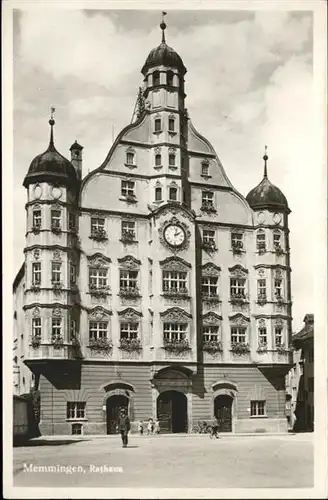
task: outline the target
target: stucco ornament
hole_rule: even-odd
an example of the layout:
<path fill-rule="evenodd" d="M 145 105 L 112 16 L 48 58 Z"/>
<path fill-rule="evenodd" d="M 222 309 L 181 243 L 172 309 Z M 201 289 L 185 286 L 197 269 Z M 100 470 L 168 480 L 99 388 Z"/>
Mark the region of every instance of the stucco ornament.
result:
<path fill-rule="evenodd" d="M 221 269 L 221 268 L 212 263 L 206 263 L 206 264 L 202 266 L 202 276 L 210 276 L 208 277 L 215 276 L 219 276 Z"/>
<path fill-rule="evenodd" d="M 35 317 L 40 317 L 40 309 L 39 307 L 35 307 L 32 312 L 32 316 Z"/>
<path fill-rule="evenodd" d="M 35 249 L 34 248 L 33 257 L 35 260 L 39 260 L 40 258 L 41 253 L 40 249 Z"/>
<path fill-rule="evenodd" d="M 207 314 L 203 315 L 202 323 L 207 326 L 212 325 L 219 325 L 222 320 L 222 316 L 219 315 L 213 312 L 208 312 Z"/>
<path fill-rule="evenodd" d="M 173 307 L 161 313 L 160 314 L 161 319 L 168 322 L 173 322 L 190 321 L 192 315 L 188 313 L 182 309 L 177 307 Z"/>
<path fill-rule="evenodd" d="M 118 261 L 120 265 L 120 268 L 131 270 L 134 270 L 139 269 L 140 265 L 141 265 L 141 261 L 130 255 L 129 255 L 122 258 L 119 258 Z"/>
<path fill-rule="evenodd" d="M 111 259 L 99 253 L 98 253 L 91 256 L 87 256 L 88 261 L 90 266 L 100 268 L 108 268 L 110 263 L 111 263 Z"/>
<path fill-rule="evenodd" d="M 261 269 L 258 269 L 258 274 L 261 278 L 265 276 L 265 270 L 263 268 L 259 268 Z"/>
<path fill-rule="evenodd" d="M 112 314 L 111 311 L 108 310 L 100 306 L 97 306 L 89 311 L 89 318 L 98 321 L 100 321 L 104 319 L 108 319 Z"/>
<path fill-rule="evenodd" d="M 190 270 L 191 266 L 192 265 L 179 257 L 175 256 L 171 257 L 169 257 L 159 263 L 163 271 L 175 271 L 186 272 Z"/>
<path fill-rule="evenodd" d="M 60 250 L 54 250 L 53 253 L 53 260 L 61 261 L 62 259 L 61 253 Z"/>
<path fill-rule="evenodd" d="M 229 269 L 231 276 L 234 277 L 246 278 L 248 274 L 248 270 L 239 265 L 236 265 Z"/>
<path fill-rule="evenodd" d="M 250 320 L 250 319 L 245 316 L 241 314 L 236 314 L 234 315 L 229 317 L 230 323 L 237 326 L 245 326 L 249 324 Z"/>
<path fill-rule="evenodd" d="M 260 318 L 258 322 L 259 326 L 260 327 L 265 327 L 266 325 L 266 321 L 262 318 L 261 320 Z"/>
<path fill-rule="evenodd" d="M 278 326 L 279 326 L 283 327 L 284 325 L 284 320 L 281 318 L 277 318 L 275 321 L 275 325 Z"/>
<path fill-rule="evenodd" d="M 120 319 L 127 321 L 135 321 L 133 322 L 139 321 L 141 316 L 142 316 L 142 313 L 132 308 L 127 308 L 123 310 L 118 312 L 118 314 L 120 317 Z"/>
<path fill-rule="evenodd" d="M 159 231 L 159 238 L 161 243 L 172 251 L 177 252 L 187 249 L 189 245 L 190 241 L 191 233 L 189 229 L 187 224 L 186 224 L 176 217 L 175 216 L 170 219 L 163 222 L 159 228 L 158 233 Z M 168 231 L 170 227 L 175 228 L 177 233 L 180 231 L 183 237 L 177 246 L 173 246 L 173 242 L 168 239 Z"/>
<path fill-rule="evenodd" d="M 60 317 L 62 316 L 62 312 L 61 308 L 54 308 L 52 311 L 52 316 L 56 317 Z"/>

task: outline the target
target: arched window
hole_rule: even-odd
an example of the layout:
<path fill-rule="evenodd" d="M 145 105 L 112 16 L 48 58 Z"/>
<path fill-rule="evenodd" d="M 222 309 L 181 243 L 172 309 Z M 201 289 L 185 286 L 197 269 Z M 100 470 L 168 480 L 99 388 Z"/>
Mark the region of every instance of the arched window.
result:
<path fill-rule="evenodd" d="M 159 71 L 154 71 L 153 74 L 153 86 L 158 86 L 160 83 L 160 75 Z"/>
<path fill-rule="evenodd" d="M 157 132 L 161 132 L 162 128 L 161 119 L 160 117 L 156 117 L 154 121 L 154 131 Z"/>
<path fill-rule="evenodd" d="M 155 201 L 161 201 L 162 199 L 162 188 L 160 187 L 156 187 L 155 190 Z"/>
<path fill-rule="evenodd" d="M 172 71 L 168 71 L 167 74 L 167 85 L 169 86 L 173 86 L 173 82 L 174 74 Z"/>
<path fill-rule="evenodd" d="M 155 166 L 161 166 L 162 164 L 162 157 L 160 153 L 156 153 L 155 156 Z"/>
<path fill-rule="evenodd" d="M 205 161 L 202 161 L 201 166 L 202 167 L 201 170 L 201 175 L 204 176 L 208 176 L 209 174 L 209 162 L 207 160 L 203 160 Z"/>

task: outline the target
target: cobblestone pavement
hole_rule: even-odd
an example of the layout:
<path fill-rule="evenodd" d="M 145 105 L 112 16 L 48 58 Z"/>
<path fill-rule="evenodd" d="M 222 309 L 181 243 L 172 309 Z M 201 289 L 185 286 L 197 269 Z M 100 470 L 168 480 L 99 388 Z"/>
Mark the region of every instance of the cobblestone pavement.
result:
<path fill-rule="evenodd" d="M 265 488 L 313 487 L 313 434 L 308 434 L 277 436 L 222 436 L 217 440 L 212 440 L 207 436 L 176 437 L 160 436 L 130 436 L 128 448 L 122 449 L 119 436 L 115 437 L 92 438 L 80 441 L 67 438 L 40 442 L 40 445 L 18 447 L 14 449 L 14 486 L 61 487 L 89 487 L 178 488 Z M 51 466 L 57 471 L 59 466 L 67 466 L 63 472 L 45 471 L 41 468 Z M 69 472 L 72 466 L 77 467 L 76 471 Z"/>

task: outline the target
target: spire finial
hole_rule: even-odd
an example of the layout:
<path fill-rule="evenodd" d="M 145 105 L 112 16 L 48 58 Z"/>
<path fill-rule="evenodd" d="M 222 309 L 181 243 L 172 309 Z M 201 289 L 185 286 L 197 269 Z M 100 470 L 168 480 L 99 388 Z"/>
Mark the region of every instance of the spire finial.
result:
<path fill-rule="evenodd" d="M 264 177 L 267 178 L 267 162 L 268 158 L 267 151 L 267 145 L 265 145 L 265 152 L 263 157 L 264 163 Z"/>
<path fill-rule="evenodd" d="M 54 116 L 55 108 L 56 107 L 51 107 L 50 109 L 51 113 L 51 117 L 50 118 L 49 123 L 51 127 L 50 138 L 50 145 L 54 146 L 53 137 L 53 127 L 55 124 Z"/>
<path fill-rule="evenodd" d="M 165 33 L 166 25 L 164 21 L 164 18 L 167 14 L 167 12 L 162 11 L 162 21 L 160 25 L 161 31 L 162 29 L 162 43 L 166 43 L 165 37 Z"/>

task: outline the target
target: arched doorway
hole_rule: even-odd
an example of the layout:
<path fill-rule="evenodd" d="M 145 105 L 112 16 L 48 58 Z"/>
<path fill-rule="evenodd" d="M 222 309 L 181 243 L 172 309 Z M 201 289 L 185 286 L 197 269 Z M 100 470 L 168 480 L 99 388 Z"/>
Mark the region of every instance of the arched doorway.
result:
<path fill-rule="evenodd" d="M 125 408 L 128 412 L 129 398 L 122 395 L 114 395 L 107 398 L 106 405 L 106 416 L 107 430 L 107 434 L 117 434 L 116 426 L 118 415 L 121 408 Z"/>
<path fill-rule="evenodd" d="M 161 432 L 172 433 L 182 433 L 187 432 L 188 425 L 187 412 L 187 399 L 186 395 L 178 391 L 172 390 L 161 392 L 157 399 L 157 416 L 160 422 Z"/>
<path fill-rule="evenodd" d="M 219 422 L 220 426 L 220 432 L 232 432 L 232 407 L 233 399 L 230 395 L 222 394 L 224 395 L 219 395 L 215 398 L 214 403 L 214 414 L 217 418 Z"/>

